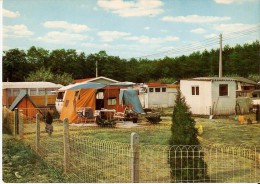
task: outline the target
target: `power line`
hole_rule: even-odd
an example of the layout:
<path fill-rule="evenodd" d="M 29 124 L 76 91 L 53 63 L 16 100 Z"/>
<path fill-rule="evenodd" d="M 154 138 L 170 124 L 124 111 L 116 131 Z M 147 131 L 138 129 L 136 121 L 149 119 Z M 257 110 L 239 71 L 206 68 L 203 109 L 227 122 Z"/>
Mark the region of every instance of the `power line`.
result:
<path fill-rule="evenodd" d="M 165 56 L 166 54 L 171 55 L 176 54 L 180 54 L 190 52 L 192 51 L 210 47 L 211 45 L 211 47 L 218 44 L 219 42 L 218 36 L 217 35 L 210 38 L 204 40 L 189 44 L 183 46 L 179 48 L 176 48 L 152 54 L 142 56 L 138 57 L 134 57 L 137 59 L 147 58 L 152 57 Z M 223 37 L 223 41 L 232 40 L 230 39 L 240 38 L 256 32 L 259 32 L 260 30 L 260 23 L 259 25 L 238 31 L 226 33 Z"/>

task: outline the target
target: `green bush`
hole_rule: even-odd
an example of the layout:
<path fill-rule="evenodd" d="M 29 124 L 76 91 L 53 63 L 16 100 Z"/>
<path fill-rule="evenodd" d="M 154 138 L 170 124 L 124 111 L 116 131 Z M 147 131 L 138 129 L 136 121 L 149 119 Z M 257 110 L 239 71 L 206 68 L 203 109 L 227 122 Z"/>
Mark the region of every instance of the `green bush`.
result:
<path fill-rule="evenodd" d="M 146 119 L 152 124 L 158 124 L 161 120 L 162 122 L 161 115 L 160 114 L 150 114 L 146 116 Z"/>
<path fill-rule="evenodd" d="M 170 148 L 169 155 L 169 162 L 171 170 L 171 176 L 173 181 L 176 182 L 203 182 L 207 181 L 209 178 L 207 174 L 207 165 L 204 160 L 204 154 L 199 148 L 200 143 L 197 137 L 198 135 L 198 130 L 195 126 L 195 120 L 191 116 L 191 112 L 187 104 L 185 98 L 181 94 L 180 90 L 178 90 L 175 102 L 175 105 L 173 109 L 172 122 L 171 131 L 172 133 L 171 138 L 169 141 Z M 193 150 L 186 153 L 187 150 L 186 145 L 191 145 L 195 146 Z M 176 146 L 180 148 L 176 152 Z M 187 155 L 183 158 L 183 152 Z"/>
<path fill-rule="evenodd" d="M 96 122 L 98 126 L 105 127 L 113 127 L 117 124 L 116 123 L 114 119 L 110 120 L 107 120 L 103 119 L 99 116 L 96 117 Z"/>

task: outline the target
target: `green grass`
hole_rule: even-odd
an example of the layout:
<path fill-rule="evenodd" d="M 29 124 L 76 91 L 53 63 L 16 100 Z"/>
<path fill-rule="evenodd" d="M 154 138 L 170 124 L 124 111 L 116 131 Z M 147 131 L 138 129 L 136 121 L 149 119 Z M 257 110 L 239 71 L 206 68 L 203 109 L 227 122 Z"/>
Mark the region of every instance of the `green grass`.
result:
<path fill-rule="evenodd" d="M 215 144 L 239 145 L 244 144 L 248 146 L 260 146 L 260 136 L 259 138 L 260 132 L 260 124 L 249 124 L 251 125 L 244 124 L 240 124 L 239 122 L 229 118 L 223 119 L 212 119 L 212 120 L 201 118 L 196 118 L 197 123 L 202 125 L 203 127 L 203 131 L 202 138 L 210 143 Z"/>
<path fill-rule="evenodd" d="M 196 124 L 202 125 L 203 129 L 202 138 L 204 140 L 209 144 L 215 144 L 232 145 L 237 146 L 243 144 L 250 146 L 259 146 L 260 140 L 259 134 L 260 130 L 260 123 L 247 125 L 248 124 L 241 124 L 237 121 L 233 120 L 233 118 L 225 117 L 217 117 L 214 119 L 203 118 L 195 117 Z M 130 138 L 131 132 L 137 132 L 140 138 L 140 142 L 144 144 L 152 144 L 167 145 L 171 135 L 170 127 L 171 121 L 171 117 L 162 117 L 162 122 L 158 125 L 154 125 L 139 127 L 138 128 L 134 127 L 125 129 L 121 128 L 106 128 L 101 129 L 91 128 L 91 130 L 87 127 L 79 127 L 80 134 L 84 136 L 88 136 L 100 139 L 105 140 L 124 143 L 130 143 Z M 165 126 L 159 126 L 163 124 Z M 72 129 L 75 130 L 74 126 Z"/>
<path fill-rule="evenodd" d="M 61 174 L 52 168 L 48 167 L 38 156 L 33 153 L 31 149 L 30 149 L 21 142 L 13 138 L 13 136 L 7 134 L 3 134 L 3 145 L 2 165 L 3 181 L 9 183 L 25 183 L 29 182 L 34 183 L 64 182 L 64 180 L 61 175 Z"/>

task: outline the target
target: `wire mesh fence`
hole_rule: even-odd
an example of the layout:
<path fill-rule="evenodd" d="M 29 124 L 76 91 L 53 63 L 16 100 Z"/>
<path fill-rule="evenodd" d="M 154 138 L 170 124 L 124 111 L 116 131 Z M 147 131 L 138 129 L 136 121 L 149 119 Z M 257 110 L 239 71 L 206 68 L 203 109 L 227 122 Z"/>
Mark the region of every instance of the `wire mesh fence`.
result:
<path fill-rule="evenodd" d="M 20 110 L 17 137 L 21 139 L 27 144 L 49 165 L 64 173 L 64 176 L 68 182 L 109 183 L 116 183 L 139 182 L 145 183 L 194 182 L 256 182 L 260 181 L 260 153 L 259 147 L 242 145 L 238 146 L 230 145 L 210 145 L 204 144 L 201 146 L 195 145 L 169 146 L 167 140 L 170 134 L 170 126 L 154 126 L 127 128 L 126 129 L 116 128 L 107 128 L 78 126 L 68 126 L 67 122 L 56 122 L 52 123 L 54 131 L 51 135 L 45 131 L 46 124 L 40 116 L 34 119 L 25 117 Z M 15 113 L 5 110 L 3 113 L 4 121 L 3 125 L 10 128 L 11 131 L 17 131 L 15 128 Z M 138 140 L 133 147 L 133 141 L 130 137 L 132 132 L 136 132 L 138 136 Z M 111 141 L 116 136 L 117 142 Z M 156 136 L 153 135 L 156 130 Z"/>

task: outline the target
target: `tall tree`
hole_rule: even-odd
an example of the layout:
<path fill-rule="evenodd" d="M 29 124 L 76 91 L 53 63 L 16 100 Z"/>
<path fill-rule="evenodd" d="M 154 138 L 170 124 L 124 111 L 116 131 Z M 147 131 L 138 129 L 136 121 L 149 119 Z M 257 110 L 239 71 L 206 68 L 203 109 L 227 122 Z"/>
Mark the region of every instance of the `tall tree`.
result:
<path fill-rule="evenodd" d="M 46 69 L 43 67 L 35 72 L 33 72 L 29 73 L 28 77 L 24 79 L 26 80 L 25 81 L 31 82 L 34 81 L 43 81 L 52 82 L 58 84 L 67 85 L 73 82 L 73 80 L 72 75 L 67 73 L 58 74 L 54 74 L 49 70 L 51 69 Z"/>
<path fill-rule="evenodd" d="M 3 80 L 6 81 L 6 80 L 11 81 L 24 81 L 24 76 L 25 78 L 28 74 L 29 64 L 28 66 L 26 58 L 26 54 L 23 50 L 15 49 L 11 49 L 7 51 L 4 51 L 3 56 L 3 66 L 2 64 L 3 70 Z"/>
<path fill-rule="evenodd" d="M 185 99 L 181 94 L 180 90 L 178 90 L 172 117 L 172 123 L 171 130 L 172 134 L 168 144 L 170 145 L 169 160 L 171 169 L 171 173 L 172 181 L 180 183 L 181 182 L 194 182 L 198 183 L 207 181 L 208 177 L 207 172 L 207 166 L 204 160 L 204 155 L 199 146 L 200 144 L 197 137 L 198 133 L 197 129 L 195 127 L 195 123 L 194 119 L 192 119 L 191 115 L 191 111 L 186 103 Z"/>

